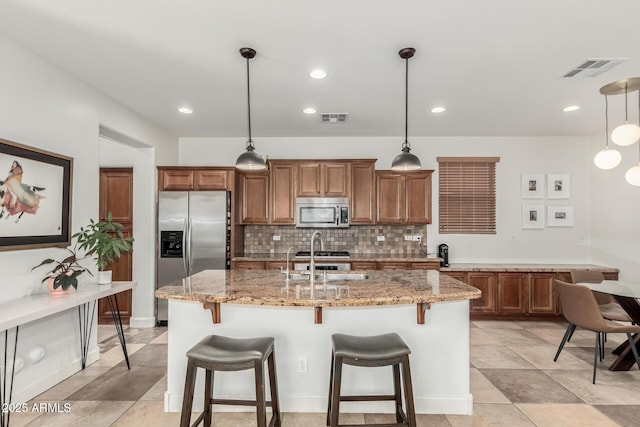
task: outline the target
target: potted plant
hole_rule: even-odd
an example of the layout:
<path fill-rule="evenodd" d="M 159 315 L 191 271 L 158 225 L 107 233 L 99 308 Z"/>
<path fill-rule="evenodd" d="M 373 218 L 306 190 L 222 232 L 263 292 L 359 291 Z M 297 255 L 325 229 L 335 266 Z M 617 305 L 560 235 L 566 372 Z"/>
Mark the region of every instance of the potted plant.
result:
<path fill-rule="evenodd" d="M 68 256 L 61 261 L 50 258 L 45 259 L 38 265 L 32 268 L 33 270 L 42 266 L 53 264 L 53 266 L 47 273 L 41 282 L 47 282 L 50 293 L 54 295 L 69 293 L 71 287 L 77 290 L 78 281 L 78 277 L 86 271 L 91 275 L 91 272 L 79 264 L 80 260 L 84 259 L 84 257 L 79 258 L 75 249 L 66 249 Z"/>
<path fill-rule="evenodd" d="M 132 249 L 133 238 L 129 237 L 124 237 L 122 231 L 122 224 L 113 221 L 111 212 L 109 212 L 105 221 L 96 222 L 91 218 L 90 224 L 85 227 L 81 227 L 79 232 L 74 234 L 73 238 L 77 239 L 78 248 L 86 251 L 86 256 L 95 256 L 97 266 L 99 271 L 98 276 L 98 284 L 111 283 L 112 271 L 106 269 L 124 253 L 130 252 Z"/>

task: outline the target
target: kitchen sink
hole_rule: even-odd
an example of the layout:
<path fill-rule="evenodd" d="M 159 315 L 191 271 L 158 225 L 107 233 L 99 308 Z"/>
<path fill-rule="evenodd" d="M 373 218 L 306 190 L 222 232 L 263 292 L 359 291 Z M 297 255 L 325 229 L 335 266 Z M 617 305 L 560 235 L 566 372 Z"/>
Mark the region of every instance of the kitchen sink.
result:
<path fill-rule="evenodd" d="M 369 279 L 369 275 L 364 273 L 351 273 L 342 272 L 338 273 L 326 273 L 326 281 L 341 280 L 362 280 Z M 291 280 L 310 280 L 310 274 L 306 273 L 292 273 L 290 276 Z M 322 273 L 316 273 L 315 278 L 316 281 L 321 281 L 325 279 L 325 275 Z"/>

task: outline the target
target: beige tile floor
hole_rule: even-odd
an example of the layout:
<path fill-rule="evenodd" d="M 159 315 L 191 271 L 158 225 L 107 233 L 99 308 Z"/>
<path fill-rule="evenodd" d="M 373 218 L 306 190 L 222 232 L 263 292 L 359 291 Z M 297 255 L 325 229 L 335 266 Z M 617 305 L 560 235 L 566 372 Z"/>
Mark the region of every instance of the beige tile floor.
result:
<path fill-rule="evenodd" d="M 474 399 L 474 416 L 444 415 L 418 415 L 418 426 L 506 426 L 510 427 L 527 426 L 581 426 L 640 426 L 640 372 L 635 366 L 630 372 L 611 372 L 606 369 L 615 357 L 609 352 L 623 340 L 623 336 L 609 336 L 605 360 L 598 368 L 596 386 L 591 383 L 594 334 L 577 330 L 557 362 L 553 362 L 553 357 L 566 327 L 565 323 L 537 322 L 474 321 L 471 325 L 471 386 Z M 166 387 L 166 328 L 140 329 L 127 329 L 126 334 L 132 369 L 125 371 L 122 354 L 114 329 L 108 326 L 100 326 L 98 331 L 101 360 L 57 385 L 34 399 L 29 405 L 44 403 L 70 404 L 71 412 L 13 414 L 10 426 L 120 426 L 178 426 L 179 414 L 163 412 L 163 394 Z M 325 415 L 314 413 L 285 413 L 282 426 L 291 427 L 324 426 Z M 254 413 L 219 413 L 214 418 L 214 426 L 242 427 L 255 425 Z M 393 416 L 382 414 L 344 414 L 341 423 L 376 423 L 393 422 Z"/>

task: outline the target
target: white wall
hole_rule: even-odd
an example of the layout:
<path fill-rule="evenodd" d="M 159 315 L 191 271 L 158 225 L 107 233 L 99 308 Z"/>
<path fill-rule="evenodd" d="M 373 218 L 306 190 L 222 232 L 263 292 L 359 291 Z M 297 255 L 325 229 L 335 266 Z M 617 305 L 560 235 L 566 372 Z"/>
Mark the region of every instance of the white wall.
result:
<path fill-rule="evenodd" d="M 2 63 L 0 70 L 0 91 L 2 98 L 0 105 L 0 138 L 6 139 L 73 157 L 74 163 L 72 202 L 72 231 L 76 231 L 91 218 L 96 218 L 98 213 L 99 167 L 98 131 L 101 123 L 155 147 L 157 161 L 166 164 L 174 163 L 177 152 L 177 139 L 168 132 L 146 120 L 9 40 L 0 36 L 0 56 Z M 38 364 L 27 363 L 17 375 L 14 391 L 14 402 L 29 398 L 53 385 L 80 368 L 80 353 L 77 335 L 77 312 L 68 312 L 21 327 L 18 355 L 24 357 L 33 347 L 42 346 L 46 351 L 46 357 Z M 43 272 L 30 272 L 31 268 L 47 257 L 60 257 L 61 249 L 48 249 L 0 252 L 0 267 L 4 273 L 0 279 L 0 304 L 36 292 L 44 292 L 44 285 L 39 284 Z M 95 359 L 98 350 L 94 332 L 90 358 Z M 8 165 L 0 165 L 0 171 L 8 171 Z M 91 278 L 85 275 L 80 284 Z"/>
<path fill-rule="evenodd" d="M 588 138 L 544 137 L 436 137 L 410 139 L 415 154 L 421 158 L 423 169 L 435 169 L 433 187 L 433 223 L 427 227 L 427 244 L 430 252 L 435 252 L 438 244 L 446 243 L 450 246 L 451 262 L 589 262 L 590 206 L 589 170 L 585 166 L 589 148 Z M 497 235 L 438 235 L 438 189 L 437 156 L 499 156 L 501 159 L 497 166 Z M 257 139 L 256 151 L 275 159 L 334 158 L 377 158 L 376 169 L 389 169 L 393 158 L 400 152 L 402 137 L 374 138 L 269 138 Z M 180 138 L 179 149 L 180 165 L 209 165 L 224 166 L 233 165 L 245 146 L 245 138 Z M 566 173 L 570 175 L 571 193 L 569 200 L 522 200 L 520 192 L 521 173 Z M 575 225 L 569 228 L 547 227 L 541 230 L 521 229 L 521 206 L 523 202 L 560 206 L 573 206 L 575 210 Z"/>
<path fill-rule="evenodd" d="M 640 281 L 640 188 L 632 186 L 626 182 L 624 175 L 629 168 L 638 164 L 638 143 L 627 147 L 620 147 L 610 143 L 610 148 L 615 148 L 621 153 L 623 158 L 621 164 L 615 168 L 607 171 L 598 169 L 593 163 L 593 158 L 597 152 L 604 148 L 604 135 L 597 135 L 592 138 L 588 157 L 585 161 L 584 167 L 589 169 L 591 177 L 590 184 L 592 196 L 590 209 L 592 218 L 592 257 L 598 262 L 616 266 L 621 269 L 620 280 Z"/>
<path fill-rule="evenodd" d="M 130 321 L 130 327 L 153 327 L 155 323 L 155 299 L 154 295 L 155 287 L 155 229 L 156 171 L 154 163 L 154 149 L 133 147 L 101 137 L 99 146 L 100 167 L 133 167 L 133 235 L 134 239 L 133 262 L 133 279 L 138 285 L 133 291 L 132 314 Z"/>

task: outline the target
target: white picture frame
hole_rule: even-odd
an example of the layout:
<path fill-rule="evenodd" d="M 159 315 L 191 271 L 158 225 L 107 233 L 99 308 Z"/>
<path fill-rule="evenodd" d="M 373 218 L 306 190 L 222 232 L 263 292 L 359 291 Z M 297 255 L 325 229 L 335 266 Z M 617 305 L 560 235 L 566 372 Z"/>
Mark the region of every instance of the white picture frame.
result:
<path fill-rule="evenodd" d="M 544 198 L 545 178 L 545 174 L 539 174 L 523 173 L 521 176 L 521 199 L 540 199 Z"/>
<path fill-rule="evenodd" d="M 545 225 L 545 207 L 544 205 L 522 204 L 522 229 L 543 229 Z"/>
<path fill-rule="evenodd" d="M 547 174 L 547 198 L 552 199 L 570 199 L 570 178 L 569 174 Z"/>
<path fill-rule="evenodd" d="M 547 206 L 547 226 L 552 227 L 572 227 L 574 224 L 574 207 L 566 206 Z"/>

